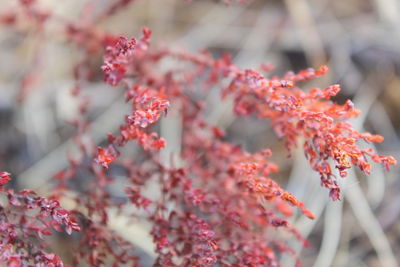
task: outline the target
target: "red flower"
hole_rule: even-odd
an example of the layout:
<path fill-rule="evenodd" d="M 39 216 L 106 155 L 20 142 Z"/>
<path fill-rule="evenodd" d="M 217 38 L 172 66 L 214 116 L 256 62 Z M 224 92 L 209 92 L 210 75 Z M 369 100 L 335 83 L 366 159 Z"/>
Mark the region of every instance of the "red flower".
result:
<path fill-rule="evenodd" d="M 114 146 L 111 145 L 106 149 L 99 147 L 98 146 L 97 152 L 97 156 L 95 160 L 98 164 L 101 164 L 104 168 L 108 168 L 108 165 L 116 159 L 116 151 L 114 147 Z"/>
<path fill-rule="evenodd" d="M 0 172 L 0 188 L 1 190 L 3 186 L 11 180 L 10 173 L 6 172 Z"/>

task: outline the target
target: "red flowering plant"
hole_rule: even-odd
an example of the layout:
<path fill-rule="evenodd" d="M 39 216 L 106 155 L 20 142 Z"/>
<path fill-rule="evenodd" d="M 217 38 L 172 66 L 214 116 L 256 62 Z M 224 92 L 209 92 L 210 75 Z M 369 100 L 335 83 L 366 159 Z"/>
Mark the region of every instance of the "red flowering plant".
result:
<path fill-rule="evenodd" d="M 286 219 L 293 215 L 293 206 L 312 220 L 315 216 L 295 196 L 284 190 L 273 178 L 279 167 L 270 160 L 272 151 L 266 147 L 252 154 L 229 140 L 222 129 L 207 121 L 203 98 L 205 91 L 220 87 L 222 101 L 232 99 L 235 116 L 248 116 L 270 121 L 278 138 L 284 140 L 289 151 L 301 145 L 312 169 L 320 173 L 322 186 L 326 187 L 332 200 L 341 199 L 335 168 L 343 178 L 352 164 L 366 173 L 370 173 L 370 160 L 380 163 L 387 169 L 396 163 L 393 157 L 377 155 L 372 149 L 358 147 L 358 141 L 381 142 L 383 137 L 356 131 L 347 120 L 360 114 L 349 99 L 343 106 L 330 101 L 340 90 L 339 84 L 320 89 L 314 88 L 306 92 L 298 86 L 300 82 L 320 77 L 328 71 L 327 66 L 271 77 L 265 76 L 261 71 L 244 70 L 234 64 L 228 54 L 216 59 L 207 52 L 194 53 L 162 47 L 150 47 L 151 31 L 144 26 L 140 39 L 118 37 L 90 25 L 68 22 L 55 17 L 50 18 L 62 24 L 66 40 L 81 49 L 85 59 L 76 64 L 74 71 L 76 83 L 71 93 L 81 102 L 79 116 L 72 123 L 76 130 L 75 140 L 79 149 L 79 156 L 69 156 L 69 165 L 54 175 L 54 190 L 48 199 L 38 196 L 31 190 L 16 191 L 3 189 L 9 178 L 8 173 L 0 173 L 1 193 L 8 198 L 8 205 L 2 204 L 0 218 L 2 233 L 0 259 L 10 266 L 64 266 L 60 257 L 48 251 L 43 236 L 52 234 L 52 230 L 79 231 L 74 237 L 73 265 L 105 266 L 140 265 L 141 259 L 132 243 L 109 227 L 111 210 L 116 210 L 122 213 L 128 208 L 127 218 L 149 222 L 155 250 L 154 266 L 279 266 L 279 258 L 284 254 L 296 255 L 276 230 L 281 227 L 306 246 L 307 242 Z M 125 100 L 132 110 L 122 119 L 119 130 L 107 135 L 108 145 L 96 147 L 88 134 L 88 103 L 82 93 L 85 84 L 93 79 L 87 74 L 95 72 L 88 59 L 104 52 L 102 67 L 104 82 L 125 94 Z M 178 160 L 162 157 L 162 151 L 169 145 L 159 132 L 159 123 L 171 107 L 178 115 L 182 130 Z M 31 16 L 41 26 L 52 14 L 39 12 L 36 1 L 19 1 L 24 9 L 8 24 L 16 25 L 20 16 Z M 110 190 L 110 186 L 121 182 L 120 175 L 125 180 L 124 196 L 117 198 Z M 135 142 L 140 148 L 140 156 L 133 158 L 124 153 L 123 147 L 132 147 Z M 111 15 L 131 1 L 116 1 L 104 14 Z M 68 197 L 77 207 L 70 211 L 61 208 L 59 202 Z M 25 97 L 27 87 L 23 87 L 20 97 Z M 180 63 L 165 66 L 167 61 Z M 153 190 L 151 194 L 145 192 L 150 186 Z M 37 14 L 47 14 L 39 19 Z"/>
<path fill-rule="evenodd" d="M 52 235 L 54 229 L 59 232 L 64 230 L 70 235 L 74 229 L 75 232 L 81 230 L 76 220 L 69 212 L 62 208 L 57 200 L 47 199 L 43 197 L 37 196 L 35 192 L 31 190 L 23 190 L 16 192 L 12 189 L 5 189 L 4 186 L 11 179 L 9 173 L 4 172 L 0 172 L 0 187 L 1 193 L 7 197 L 7 204 L 2 203 L 0 206 L 0 227 L 1 231 L 0 252 L 0 260 L 8 266 L 64 266 L 59 256 L 53 253 L 48 253 L 45 249 L 47 245 L 44 240 L 44 236 Z"/>

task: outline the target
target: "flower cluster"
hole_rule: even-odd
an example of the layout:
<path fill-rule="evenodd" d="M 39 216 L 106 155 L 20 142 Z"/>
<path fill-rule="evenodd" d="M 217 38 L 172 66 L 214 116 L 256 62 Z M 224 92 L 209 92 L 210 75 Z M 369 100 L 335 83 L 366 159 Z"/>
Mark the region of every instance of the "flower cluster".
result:
<path fill-rule="evenodd" d="M 124 146 L 128 141 L 135 140 L 147 151 L 151 149 L 159 150 L 165 146 L 165 139 L 159 138 L 157 132 L 147 133 L 144 130 L 159 120 L 162 114 L 167 114 L 169 103 L 164 93 L 162 88 L 159 90 L 143 87 L 137 84 L 132 84 L 125 94 L 126 102 L 131 102 L 133 111 L 130 115 L 126 116 L 125 124 L 120 126 L 120 133 L 118 137 L 114 137 L 113 135 L 109 135 L 109 140 L 111 144 L 107 149 L 98 147 L 98 155 L 96 161 L 104 167 L 107 167 L 116 157 L 117 152 L 115 146 Z M 129 41 L 121 36 L 115 44 L 107 47 L 102 68 L 105 74 L 105 81 L 115 87 L 125 76 L 127 71 L 131 70 L 133 76 L 135 73 L 129 68 L 137 63 L 133 59 L 140 59 L 148 48 L 150 41 L 151 31 L 144 27 L 142 36 L 139 41 L 136 49 L 135 49 L 137 41 L 133 38 Z M 124 83 L 128 84 L 126 79 Z"/>
<path fill-rule="evenodd" d="M 102 69 L 105 74 L 104 81 L 113 86 L 116 86 L 119 82 L 125 75 L 127 71 L 125 65 L 129 63 L 128 60 L 129 56 L 133 53 L 136 43 L 135 39 L 128 40 L 124 37 L 120 37 L 114 46 L 108 46 L 106 55 L 104 57 L 104 63 Z"/>
<path fill-rule="evenodd" d="M 312 168 L 320 173 L 322 184 L 330 190 L 330 196 L 335 200 L 340 198 L 340 190 L 337 185 L 336 178 L 328 159 L 332 159 L 335 163 L 335 167 L 339 170 L 340 176 L 345 178 L 347 169 L 354 165 L 366 173 L 370 174 L 370 165 L 367 158 L 368 155 L 375 162 L 383 164 L 387 170 L 396 163 L 393 157 L 377 155 L 372 149 L 362 149 L 357 145 L 357 141 L 362 140 L 369 142 L 382 142 L 384 138 L 380 136 L 357 132 L 346 119 L 356 117 L 361 112 L 354 108 L 353 103 L 348 99 L 344 105 L 339 105 L 329 100 L 332 96 L 336 96 L 340 89 L 339 85 L 335 85 L 322 89 L 313 88 L 307 94 L 295 86 L 296 82 L 314 78 L 326 73 L 328 67 L 324 66 L 318 70 L 308 69 L 295 74 L 291 73 L 285 74 L 284 79 L 274 78 L 268 79 L 253 71 L 244 71 L 235 73 L 235 78 L 225 92 L 227 94 L 234 94 L 236 106 L 236 113 L 242 115 L 254 114 L 259 117 L 271 120 L 274 130 L 279 138 L 285 138 L 289 150 L 297 145 L 298 137 L 304 137 L 304 150 Z"/>

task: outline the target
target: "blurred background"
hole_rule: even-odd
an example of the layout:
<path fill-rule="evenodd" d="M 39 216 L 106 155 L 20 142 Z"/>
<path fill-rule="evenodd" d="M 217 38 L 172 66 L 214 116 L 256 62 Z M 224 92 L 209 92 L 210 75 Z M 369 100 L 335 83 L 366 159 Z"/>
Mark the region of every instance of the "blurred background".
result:
<path fill-rule="evenodd" d="M 304 85 L 304 90 L 340 83 L 343 91 L 334 100 L 341 103 L 350 98 L 364 113 L 352 122 L 357 129 L 382 135 L 386 140 L 376 148 L 382 154 L 392 155 L 400 160 L 400 4 L 399 0 L 353 0 L 341 1 L 319 0 L 248 0 L 243 3 L 205 0 L 152 0 L 120 1 L 123 5 L 110 16 L 103 16 L 118 1 L 106 0 L 70 0 L 66 1 L 38 0 L 37 6 L 46 13 L 56 14 L 59 19 L 47 21 L 44 29 L 28 21 L 13 23 L 11 14 L 23 12 L 15 0 L 1 0 L 0 12 L 0 170 L 11 172 L 16 178 L 15 187 L 41 188 L 55 172 L 67 165 L 66 151 L 73 150 L 73 127 L 67 122 L 77 116 L 79 102 L 69 94 L 74 85 L 74 66 L 82 57 L 82 52 L 65 40 L 61 21 L 77 21 L 83 25 L 93 24 L 96 28 L 118 35 L 139 36 L 141 27 L 146 26 L 153 31 L 152 45 L 184 48 L 192 53 L 206 48 L 216 56 L 226 53 L 232 54 L 234 62 L 242 68 L 258 68 L 263 62 L 275 66 L 272 74 L 282 75 L 287 71 L 328 65 L 330 71 L 328 75 Z M 294 151 L 290 158 L 283 144 L 277 141 L 268 125 L 250 118 L 237 118 L 232 115 L 230 103 L 220 103 L 217 92 L 210 91 L 206 101 L 211 108 L 209 119 L 226 130 L 230 141 L 243 145 L 248 151 L 256 151 L 263 147 L 270 147 L 274 153 L 273 158 L 282 171 L 274 177 L 280 184 L 299 198 L 318 218 L 312 221 L 302 217 L 292 222 L 310 241 L 310 247 L 303 249 L 294 241 L 293 245 L 302 258 L 304 266 L 383 266 L 397 266 L 400 261 L 400 183 L 398 165 L 387 173 L 378 165 L 368 177 L 356 170 L 341 180 L 344 194 L 343 201 L 333 202 L 327 198 L 328 192 L 319 186 L 319 177 L 309 167 L 301 150 Z M 102 53 L 92 57 L 93 69 L 98 70 L 91 82 L 85 84 L 85 94 L 92 104 L 88 114 L 94 141 L 100 144 L 108 132 L 115 132 L 129 108 L 121 100 L 121 91 L 108 86 L 101 81 Z M 176 135 L 174 126 L 163 130 L 168 140 Z M 282 266 L 294 266 L 292 260 L 283 258 Z"/>

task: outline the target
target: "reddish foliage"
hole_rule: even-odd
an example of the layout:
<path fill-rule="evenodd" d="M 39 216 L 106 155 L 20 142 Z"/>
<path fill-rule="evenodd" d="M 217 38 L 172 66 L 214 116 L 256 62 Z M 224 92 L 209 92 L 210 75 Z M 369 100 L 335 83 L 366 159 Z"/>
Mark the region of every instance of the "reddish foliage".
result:
<path fill-rule="evenodd" d="M 59 256 L 45 251 L 46 243 L 42 241 L 38 244 L 33 240 L 43 240 L 46 235 L 52 235 L 54 229 L 59 232 L 65 229 L 66 233 L 71 234 L 73 230 L 76 231 L 81 230 L 74 216 L 60 206 L 59 202 L 55 200 L 50 200 L 43 197 L 37 196 L 35 192 L 31 190 L 23 190 L 19 192 L 15 192 L 11 189 L 6 190 L 1 188 L 2 193 L 6 195 L 8 199 L 8 205 L 0 205 L 0 229 L 1 233 L 0 250 L 0 260 L 10 266 L 50 266 L 64 266 Z M 9 174 L 2 172 L 0 174 L 2 186 L 6 183 L 3 182 L 10 179 Z"/>
<path fill-rule="evenodd" d="M 315 216 L 295 196 L 281 188 L 273 179 L 274 173 L 278 172 L 278 166 L 269 160 L 273 152 L 266 148 L 252 154 L 227 140 L 223 130 L 207 122 L 201 95 L 212 86 L 221 88 L 221 99 L 231 97 L 234 101 L 234 111 L 237 116 L 253 116 L 260 120 L 269 120 L 278 138 L 284 140 L 289 152 L 303 140 L 302 146 L 312 168 L 320 174 L 322 185 L 329 189 L 329 194 L 333 200 L 341 199 L 334 168 L 338 169 L 340 176 L 346 176 L 346 171 L 353 165 L 370 174 L 369 160 L 380 163 L 387 169 L 396 163 L 393 157 L 377 155 L 372 149 L 359 148 L 357 141 L 382 142 L 383 137 L 356 131 L 347 120 L 360 114 L 350 100 L 341 106 L 329 100 L 338 94 L 340 87 L 334 84 L 323 89 L 313 88 L 306 93 L 297 86 L 299 82 L 320 77 L 328 71 L 327 67 L 286 73 L 283 77 L 266 77 L 255 70 L 244 70 L 234 64 L 228 55 L 216 59 L 206 52 L 192 54 L 187 52 L 161 48 L 150 49 L 151 30 L 143 27 L 140 39 L 120 37 L 101 31 L 93 26 L 59 20 L 64 28 L 67 41 L 77 46 L 87 58 L 76 65 L 73 71 L 76 83 L 71 92 L 80 102 L 79 117 L 71 123 L 76 129 L 75 141 L 79 149 L 79 156 L 68 156 L 69 166 L 54 175 L 55 189 L 50 199 L 39 197 L 32 191 L 16 192 L 2 188 L 10 180 L 9 173 L 0 172 L 0 188 L 9 200 L 9 205 L 1 206 L 0 223 L 2 234 L 0 258 L 10 266 L 32 265 L 41 266 L 64 266 L 59 256 L 44 251 L 45 243 L 35 240 L 62 228 L 69 234 L 74 230 L 80 230 L 76 246 L 71 249 L 75 252 L 74 265 L 85 264 L 92 266 L 130 264 L 137 267 L 141 259 L 135 255 L 135 247 L 109 228 L 109 212 L 114 209 L 123 212 L 126 207 L 133 212 L 124 216 L 149 221 L 156 254 L 154 266 L 211 266 L 215 264 L 223 266 L 279 266 L 278 259 L 284 253 L 295 256 L 292 249 L 270 232 L 278 228 L 284 229 L 303 244 L 308 244 L 286 219 L 294 214 L 292 208 L 296 208 L 312 220 Z M 88 62 L 90 58 L 103 52 L 104 81 L 118 90 L 124 90 L 126 102 L 133 110 L 122 119 L 118 132 L 106 135 L 109 143 L 106 148 L 95 146 L 88 135 L 87 112 L 91 105 L 81 94 L 84 83 L 91 80 L 92 67 Z M 159 151 L 169 144 L 157 133 L 158 123 L 171 105 L 176 109 L 182 125 L 180 164 L 172 160 L 167 164 L 160 157 Z M 40 26 L 48 19 L 58 19 L 40 11 L 36 1 L 20 1 L 26 16 L 35 18 Z M 78 208 L 71 212 L 61 208 L 58 202 L 70 191 L 77 192 L 72 200 Z M 140 147 L 140 157 L 131 158 L 123 153 L 121 148 L 129 145 L 134 139 Z M 123 178 L 126 185 L 122 198 L 114 196 L 109 186 Z M 133 1 L 114 1 L 101 16 L 109 16 Z M 167 71 L 159 66 L 167 59 L 176 60 L 186 67 L 171 66 Z M 158 199 L 145 191 L 153 184 L 157 184 Z M 7 25 L 17 23 L 20 15 L 3 20 Z M 191 98 L 192 88 L 201 88 L 198 96 Z M 271 66 L 263 64 L 262 70 L 270 70 Z M 123 174 L 115 175 L 114 169 L 122 170 Z"/>

